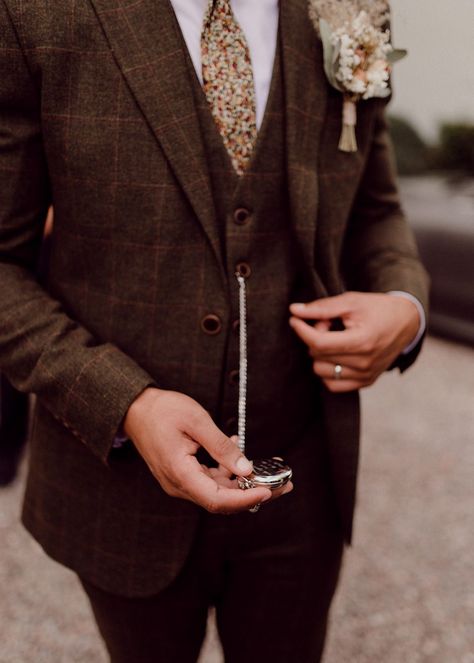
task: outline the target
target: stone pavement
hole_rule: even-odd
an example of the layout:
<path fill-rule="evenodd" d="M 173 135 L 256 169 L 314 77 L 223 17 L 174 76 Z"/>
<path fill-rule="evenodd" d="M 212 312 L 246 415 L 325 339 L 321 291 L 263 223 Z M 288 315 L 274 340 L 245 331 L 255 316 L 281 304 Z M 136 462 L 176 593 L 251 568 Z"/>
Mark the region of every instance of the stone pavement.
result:
<path fill-rule="evenodd" d="M 325 663 L 474 663 L 474 352 L 467 348 L 430 338 L 417 365 L 402 378 L 394 373 L 385 375 L 375 387 L 364 392 L 364 425 L 362 467 L 354 547 L 347 552 L 343 576 L 334 606 Z M 88 609 L 73 574 L 49 560 L 18 524 L 18 515 L 24 479 L 0 493 L 0 663 L 106 663 L 106 658 Z M 212 620 L 209 634 L 199 663 L 222 663 Z"/>

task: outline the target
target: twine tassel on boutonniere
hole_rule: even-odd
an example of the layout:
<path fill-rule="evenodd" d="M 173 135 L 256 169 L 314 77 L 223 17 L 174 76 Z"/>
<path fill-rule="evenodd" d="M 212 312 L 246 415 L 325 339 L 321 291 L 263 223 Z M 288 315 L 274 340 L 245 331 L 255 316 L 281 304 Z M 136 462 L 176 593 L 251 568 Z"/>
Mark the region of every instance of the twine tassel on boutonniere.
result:
<path fill-rule="evenodd" d="M 350 97 L 346 96 L 345 95 L 343 103 L 343 123 L 341 135 L 338 147 L 340 151 L 349 152 L 357 152 L 357 143 L 355 129 L 357 117 L 356 104 Z"/>
<path fill-rule="evenodd" d="M 390 42 L 390 30 L 386 27 L 389 17 L 388 3 L 384 0 L 309 0 L 309 15 L 322 42 L 324 55 L 324 69 L 330 85 L 343 94 L 342 115 L 342 129 L 338 149 L 345 152 L 357 152 L 356 130 L 357 116 L 357 103 L 363 100 L 388 97 L 391 92 L 389 85 L 391 65 L 406 55 L 406 51 L 394 49 Z"/>

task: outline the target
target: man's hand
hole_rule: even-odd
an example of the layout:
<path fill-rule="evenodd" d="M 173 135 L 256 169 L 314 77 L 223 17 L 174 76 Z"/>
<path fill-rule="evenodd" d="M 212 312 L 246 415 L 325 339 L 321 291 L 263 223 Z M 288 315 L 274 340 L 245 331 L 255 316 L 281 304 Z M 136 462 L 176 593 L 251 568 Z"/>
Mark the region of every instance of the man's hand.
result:
<path fill-rule="evenodd" d="M 153 474 L 168 495 L 192 501 L 213 513 L 232 513 L 247 510 L 255 505 L 289 492 L 293 488 L 290 483 L 278 492 L 264 488 L 241 490 L 232 475 L 250 475 L 253 466 L 239 450 L 236 441 L 225 436 L 216 426 L 209 415 L 196 401 L 180 393 L 152 388 L 148 388 L 131 404 L 124 421 L 124 430 L 132 440 Z M 219 463 L 219 468 L 208 468 L 200 464 L 195 455 L 201 446 Z"/>
<path fill-rule="evenodd" d="M 369 386 L 385 371 L 416 336 L 420 322 L 418 311 L 414 303 L 405 298 L 388 294 L 379 294 L 355 292 L 348 292 L 341 295 L 318 300 L 305 304 L 291 304 L 290 309 L 291 313 L 290 324 L 299 337 L 305 342 L 313 359 L 313 371 L 320 377 L 328 389 L 333 392 L 346 392 Z M 339 317 L 345 325 L 345 331 L 330 331 L 331 321 Z M 340 378 L 336 380 L 335 369 L 336 364 L 342 367 Z M 307 324 L 303 319 L 316 320 L 315 324 Z"/>

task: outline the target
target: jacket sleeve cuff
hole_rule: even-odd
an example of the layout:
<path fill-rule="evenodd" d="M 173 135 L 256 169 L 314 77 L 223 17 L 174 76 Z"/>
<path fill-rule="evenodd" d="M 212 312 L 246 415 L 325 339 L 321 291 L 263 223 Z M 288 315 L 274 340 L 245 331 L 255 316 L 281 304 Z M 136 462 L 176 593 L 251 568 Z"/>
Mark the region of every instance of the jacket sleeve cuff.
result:
<path fill-rule="evenodd" d="M 112 345 L 104 345 L 95 360 L 85 367 L 72 386 L 63 403 L 63 407 L 55 413 L 56 418 L 106 464 L 124 418 L 132 402 L 149 386 L 156 386 L 149 374 L 138 366 L 133 360 Z"/>

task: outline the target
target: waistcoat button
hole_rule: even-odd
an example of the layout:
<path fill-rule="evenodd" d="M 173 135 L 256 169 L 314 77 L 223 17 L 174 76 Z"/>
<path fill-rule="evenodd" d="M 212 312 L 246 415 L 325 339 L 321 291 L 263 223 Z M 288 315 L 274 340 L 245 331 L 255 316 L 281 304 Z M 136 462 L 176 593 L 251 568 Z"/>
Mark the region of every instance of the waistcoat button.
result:
<path fill-rule="evenodd" d="M 251 273 L 251 269 L 249 264 L 245 262 L 240 262 L 236 265 L 235 269 L 236 273 L 246 279 L 250 277 Z"/>
<path fill-rule="evenodd" d="M 250 211 L 245 208 L 237 208 L 234 212 L 234 217 L 233 215 L 234 223 L 237 225 L 244 225 L 248 223 L 250 216 Z"/>
<path fill-rule="evenodd" d="M 231 385 L 237 385 L 239 382 L 239 371 L 240 370 L 237 369 L 230 371 L 228 378 Z"/>
<path fill-rule="evenodd" d="M 201 328 L 203 332 L 209 335 L 215 335 L 219 333 L 222 329 L 222 323 L 220 318 L 216 315 L 212 314 L 208 314 L 202 319 L 201 324 Z"/>

